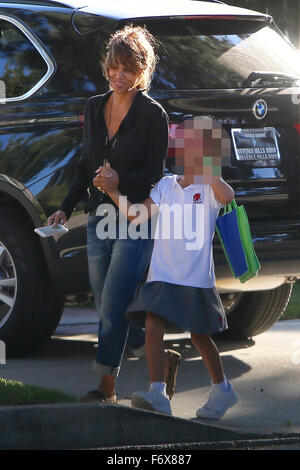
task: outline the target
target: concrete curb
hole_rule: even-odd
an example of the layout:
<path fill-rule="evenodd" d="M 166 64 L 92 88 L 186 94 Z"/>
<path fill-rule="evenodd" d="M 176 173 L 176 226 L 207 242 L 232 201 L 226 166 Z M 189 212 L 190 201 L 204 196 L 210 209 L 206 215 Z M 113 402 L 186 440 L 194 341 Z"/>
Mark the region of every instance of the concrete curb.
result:
<path fill-rule="evenodd" d="M 0 439 L 0 450 L 7 450 L 88 449 L 104 447 L 109 448 L 124 446 L 153 445 L 184 443 L 218 442 L 269 438 L 273 436 L 247 433 L 222 427 L 165 415 L 145 410 L 141 410 L 119 405 L 110 405 L 98 403 L 72 403 L 70 404 L 36 405 L 18 406 L 5 406 L 0 408 L 0 427 L 2 431 Z"/>
<path fill-rule="evenodd" d="M 179 443 L 173 444 L 151 445 L 114 447 L 113 449 L 110 447 L 97 448 L 97 450 L 112 451 L 116 452 L 123 451 L 132 451 L 130 450 L 145 451 L 154 450 L 168 452 L 182 450 L 186 451 L 197 450 L 244 450 L 267 449 L 273 450 L 278 449 L 286 450 L 291 449 L 296 450 L 300 450 L 300 435 L 298 434 L 297 436 L 265 438 L 261 439 L 254 439 L 244 440 L 240 439 L 236 440 L 201 442 Z"/>

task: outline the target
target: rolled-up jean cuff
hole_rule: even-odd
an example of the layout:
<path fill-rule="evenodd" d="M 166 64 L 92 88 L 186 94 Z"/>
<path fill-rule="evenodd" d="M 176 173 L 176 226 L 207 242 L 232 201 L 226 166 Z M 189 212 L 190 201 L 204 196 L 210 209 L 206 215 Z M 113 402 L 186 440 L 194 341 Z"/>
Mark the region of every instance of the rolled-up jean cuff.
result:
<path fill-rule="evenodd" d="M 116 377 L 118 377 L 120 371 L 120 367 L 114 367 L 101 364 L 96 361 L 94 361 L 92 365 L 92 370 L 98 374 L 102 377 L 104 375 L 110 375 Z"/>

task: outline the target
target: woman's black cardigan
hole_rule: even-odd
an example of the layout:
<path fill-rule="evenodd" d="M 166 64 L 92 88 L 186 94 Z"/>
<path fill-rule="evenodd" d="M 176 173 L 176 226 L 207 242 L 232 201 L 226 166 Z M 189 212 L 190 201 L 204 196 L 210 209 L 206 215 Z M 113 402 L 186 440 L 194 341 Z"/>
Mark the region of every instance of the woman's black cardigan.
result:
<path fill-rule="evenodd" d="M 146 94 L 143 90 L 139 90 L 135 96 L 127 114 L 123 120 L 115 136 L 109 141 L 108 135 L 103 112 L 103 107 L 111 92 L 89 98 L 85 104 L 83 154 L 77 165 L 76 175 L 68 193 L 60 207 L 69 218 L 78 202 L 83 200 L 86 212 L 96 209 L 101 202 L 112 202 L 110 198 L 97 190 L 93 185 L 92 181 L 95 176 L 95 171 L 103 162 L 104 158 L 108 159 L 111 166 L 119 174 L 119 190 L 123 195 L 127 195 L 129 201 L 133 203 L 140 203 L 148 197 L 152 186 L 163 177 L 164 166 L 168 149 L 169 125 L 168 115 L 161 105 Z"/>

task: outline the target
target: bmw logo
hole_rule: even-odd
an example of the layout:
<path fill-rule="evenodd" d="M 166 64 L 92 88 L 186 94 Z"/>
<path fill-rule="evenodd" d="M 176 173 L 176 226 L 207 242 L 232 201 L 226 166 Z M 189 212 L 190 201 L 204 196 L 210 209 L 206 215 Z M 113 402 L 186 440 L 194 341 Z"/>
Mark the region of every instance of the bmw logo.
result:
<path fill-rule="evenodd" d="M 260 99 L 255 102 L 253 106 L 252 111 L 257 120 L 263 119 L 266 116 L 268 108 L 267 109 L 267 104 L 264 100 Z"/>

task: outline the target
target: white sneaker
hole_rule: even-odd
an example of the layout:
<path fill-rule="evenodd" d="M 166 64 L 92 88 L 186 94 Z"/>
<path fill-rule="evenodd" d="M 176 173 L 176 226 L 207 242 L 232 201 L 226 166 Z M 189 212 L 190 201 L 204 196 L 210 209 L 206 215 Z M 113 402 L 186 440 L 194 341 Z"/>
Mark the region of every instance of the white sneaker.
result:
<path fill-rule="evenodd" d="M 168 397 L 162 393 L 156 390 L 151 390 L 147 392 L 136 392 L 132 395 L 131 402 L 132 406 L 138 408 L 150 410 L 159 412 L 171 415 L 172 414 L 171 410 L 170 401 Z"/>
<path fill-rule="evenodd" d="M 212 387 L 209 396 L 207 403 L 201 408 L 196 411 L 196 416 L 199 418 L 218 419 L 222 418 L 228 409 L 236 404 L 238 400 L 238 397 L 232 385 L 228 381 L 229 390 L 225 392 L 221 390 L 217 387 Z"/>

